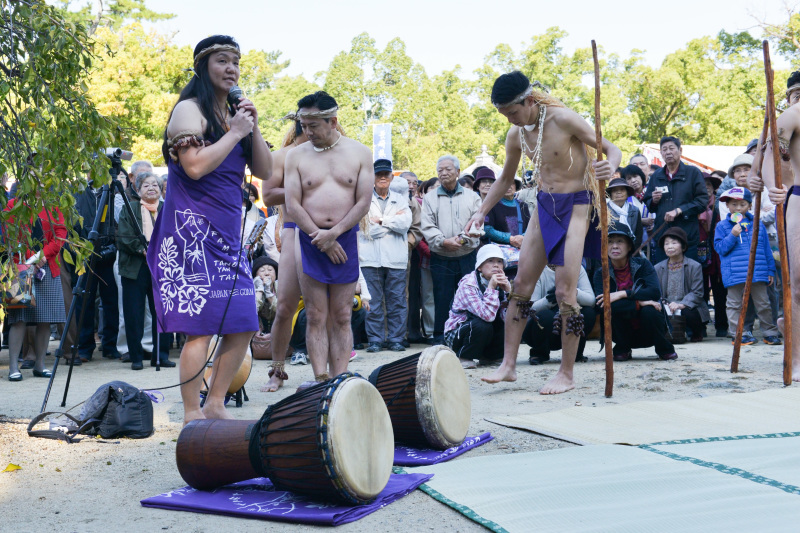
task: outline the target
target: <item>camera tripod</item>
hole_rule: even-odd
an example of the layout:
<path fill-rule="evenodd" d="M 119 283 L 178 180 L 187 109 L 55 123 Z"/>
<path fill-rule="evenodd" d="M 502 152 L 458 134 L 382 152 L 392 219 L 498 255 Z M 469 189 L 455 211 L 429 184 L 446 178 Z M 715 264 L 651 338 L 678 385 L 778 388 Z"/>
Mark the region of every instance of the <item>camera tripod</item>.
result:
<path fill-rule="evenodd" d="M 125 209 L 132 221 L 136 221 L 128 198 L 118 177 L 121 173 L 128 179 L 128 174 L 122 167 L 122 156 L 129 154 L 118 148 L 110 148 L 104 152 L 111 162 L 111 166 L 108 171 L 111 177 L 110 182 L 103 185 L 100 190 L 101 193 L 92 227 L 88 234 L 88 239 L 93 245 L 94 253 L 83 263 L 84 273 L 80 275 L 73 290 L 73 298 L 66 317 L 65 328 L 55 352 L 55 359 L 40 413 L 45 411 L 60 360 L 63 355 L 63 348 L 69 327 L 72 321 L 79 298 L 82 303 L 81 312 L 76 324 L 77 336 L 72 346 L 70 364 L 61 407 L 65 407 L 75 360 L 78 350 L 80 331 L 87 305 L 94 305 L 94 302 L 87 302 L 87 284 L 102 251 L 107 239 L 115 237 L 114 205 L 116 193 L 121 195 Z M 146 247 L 147 243 L 139 225 L 135 224 L 135 235 Z M 156 356 L 156 370 L 160 372 L 160 357 Z M 153 347 L 154 353 L 158 354 L 158 343 Z"/>

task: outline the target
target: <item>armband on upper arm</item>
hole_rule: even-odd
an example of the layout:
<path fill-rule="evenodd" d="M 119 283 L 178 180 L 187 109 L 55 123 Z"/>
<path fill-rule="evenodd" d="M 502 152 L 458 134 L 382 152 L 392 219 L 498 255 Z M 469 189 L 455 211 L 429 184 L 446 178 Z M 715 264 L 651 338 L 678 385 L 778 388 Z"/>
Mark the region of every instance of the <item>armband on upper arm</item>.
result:
<path fill-rule="evenodd" d="M 790 139 L 786 139 L 786 138 L 779 135 L 778 138 L 778 148 L 781 159 L 786 162 L 790 161 L 790 153 L 789 149 L 790 143 Z M 767 145 L 771 145 L 772 139 L 768 138 L 761 151 L 765 153 Z"/>
<path fill-rule="evenodd" d="M 177 163 L 179 163 L 179 154 L 182 149 L 190 147 L 210 146 L 211 142 L 203 139 L 202 133 L 195 131 L 186 131 L 182 131 L 170 138 L 167 142 L 170 158 Z"/>

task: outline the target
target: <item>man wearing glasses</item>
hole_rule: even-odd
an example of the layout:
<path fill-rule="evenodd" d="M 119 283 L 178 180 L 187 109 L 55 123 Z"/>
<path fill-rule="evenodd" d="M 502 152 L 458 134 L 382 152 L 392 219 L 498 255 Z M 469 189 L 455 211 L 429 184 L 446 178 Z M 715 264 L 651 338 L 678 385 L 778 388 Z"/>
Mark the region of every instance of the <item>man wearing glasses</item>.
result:
<path fill-rule="evenodd" d="M 412 219 L 407 198 L 389 189 L 393 179 L 392 161 L 385 159 L 379 159 L 374 162 L 375 184 L 369 211 L 368 236 L 359 235 L 359 261 L 369 291 L 372 296 L 372 303 L 366 318 L 366 330 L 368 342 L 367 352 L 380 352 L 384 347 L 394 351 L 405 351 L 403 341 L 406 331 L 407 303 L 405 292 L 406 273 L 408 261 L 407 233 L 412 223 Z"/>

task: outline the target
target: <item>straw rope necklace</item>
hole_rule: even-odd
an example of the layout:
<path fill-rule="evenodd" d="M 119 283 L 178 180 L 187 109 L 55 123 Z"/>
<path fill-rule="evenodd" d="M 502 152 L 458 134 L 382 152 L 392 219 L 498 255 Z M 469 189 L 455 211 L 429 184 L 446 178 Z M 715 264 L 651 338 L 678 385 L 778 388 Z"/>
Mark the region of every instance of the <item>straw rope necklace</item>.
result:
<path fill-rule="evenodd" d="M 318 148 L 312 144 L 312 149 L 313 147 L 314 151 L 319 153 L 322 152 L 329 150 L 333 148 L 339 143 L 343 136 L 340 132 L 339 136 L 336 141 L 332 144 L 326 147 L 320 148 Z"/>
<path fill-rule="evenodd" d="M 525 127 L 519 127 L 521 144 L 523 151 L 522 157 L 523 175 L 523 179 L 527 172 L 526 163 L 526 154 L 533 153 L 530 157 L 533 166 L 531 178 L 526 184 L 529 185 L 533 182 L 540 186 L 542 153 L 542 147 L 543 131 L 547 107 L 542 104 L 537 104 L 539 107 L 539 113 L 538 134 L 537 143 L 535 149 L 531 150 L 525 138 Z"/>

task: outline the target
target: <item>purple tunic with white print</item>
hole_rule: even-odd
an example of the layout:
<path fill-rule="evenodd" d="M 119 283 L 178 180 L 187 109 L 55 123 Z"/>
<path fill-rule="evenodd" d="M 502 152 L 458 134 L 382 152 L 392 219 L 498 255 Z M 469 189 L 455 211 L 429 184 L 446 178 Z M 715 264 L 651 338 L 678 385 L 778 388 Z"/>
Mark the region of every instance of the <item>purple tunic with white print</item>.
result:
<path fill-rule="evenodd" d="M 159 332 L 178 332 L 190 335 L 207 335 L 258 331 L 258 321 L 254 287 L 246 254 L 241 252 L 242 188 L 245 160 L 242 148 L 238 143 L 217 169 L 197 180 L 188 177 L 178 162 L 168 161 L 168 184 L 164 207 L 156 221 L 147 254 L 147 261 L 152 274 L 154 298 Z"/>

